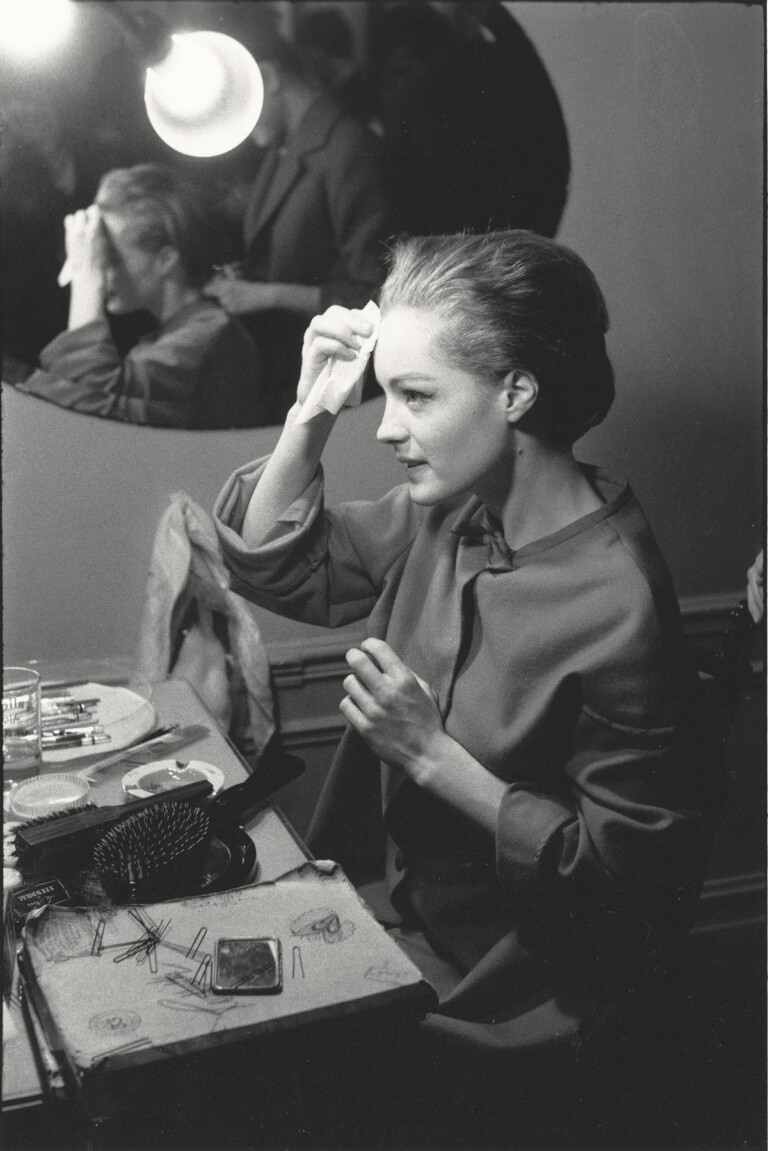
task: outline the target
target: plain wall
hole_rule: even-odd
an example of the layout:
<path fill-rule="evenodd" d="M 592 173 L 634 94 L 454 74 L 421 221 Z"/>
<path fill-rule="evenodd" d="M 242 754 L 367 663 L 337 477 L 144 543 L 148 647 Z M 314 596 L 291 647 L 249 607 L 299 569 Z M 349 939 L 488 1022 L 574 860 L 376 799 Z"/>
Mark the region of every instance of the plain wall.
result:
<path fill-rule="evenodd" d="M 719 3 L 645 4 L 515 3 L 508 5 L 535 43 L 559 93 L 569 131 L 572 160 L 571 188 L 558 238 L 578 251 L 592 267 L 607 298 L 611 321 L 608 345 L 616 372 L 617 400 L 605 424 L 579 442 L 577 454 L 628 475 L 654 527 L 681 596 L 695 596 L 739 588 L 763 537 L 763 107 L 764 17 L 762 7 Z"/>
<path fill-rule="evenodd" d="M 610 348 L 616 369 L 618 397 L 608 421 L 578 444 L 577 455 L 628 475 L 652 521 L 682 597 L 736 596 L 761 539 L 763 431 L 762 298 L 762 136 L 763 10 L 738 4 L 583 4 L 535 2 L 509 4 L 541 53 L 561 98 L 572 146 L 572 185 L 559 237 L 586 257 L 604 288 L 612 318 Z M 154 530 L 172 492 L 182 489 L 209 508 L 223 481 L 237 464 L 270 450 L 278 431 L 187 433 L 127 426 L 67 412 L 3 387 L 3 530 L 4 662 L 92 655 L 130 656 L 134 648 Z M 330 500 L 373 497 L 402 478 L 388 451 L 373 440 L 381 403 L 374 401 L 345 415 L 335 431 L 327 461 Z M 273 643 L 317 634 L 313 630 L 258 613 L 265 639 Z"/>

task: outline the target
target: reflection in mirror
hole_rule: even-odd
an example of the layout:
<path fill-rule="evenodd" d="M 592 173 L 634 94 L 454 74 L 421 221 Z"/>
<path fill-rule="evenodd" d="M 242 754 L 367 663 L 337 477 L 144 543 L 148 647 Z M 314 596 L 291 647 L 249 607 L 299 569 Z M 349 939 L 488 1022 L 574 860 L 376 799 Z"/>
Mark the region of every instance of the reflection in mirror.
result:
<path fill-rule="evenodd" d="M 119 21 L 109 17 L 117 3 L 96 0 L 77 9 L 69 40 L 52 55 L 3 62 L 6 118 L 0 161 L 3 263 L 4 379 L 45 399 L 91 415 L 158 426 L 202 429 L 279 424 L 294 400 L 304 330 L 311 317 L 333 303 L 359 308 L 375 296 L 385 274 L 387 238 L 401 232 L 430 233 L 523 227 L 554 236 L 564 207 L 569 175 L 568 137 L 556 92 L 535 49 L 502 3 L 243 3 L 220 0 L 131 0 L 129 8 L 159 14 L 173 31 L 207 29 L 235 36 L 258 61 L 264 85 L 264 109 L 250 137 L 227 154 L 208 158 L 183 156 L 166 145 L 152 132 L 142 100 L 144 64 Z M 65 258 L 72 283 L 59 286 Z"/>

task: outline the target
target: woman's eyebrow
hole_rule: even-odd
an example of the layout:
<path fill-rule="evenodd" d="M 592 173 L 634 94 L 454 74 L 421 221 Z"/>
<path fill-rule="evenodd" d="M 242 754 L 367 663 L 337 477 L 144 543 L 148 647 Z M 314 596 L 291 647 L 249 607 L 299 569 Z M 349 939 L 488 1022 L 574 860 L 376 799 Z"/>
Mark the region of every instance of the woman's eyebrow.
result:
<path fill-rule="evenodd" d="M 428 374 L 416 372 L 408 372 L 393 377 L 387 382 L 389 387 L 397 387 L 401 388 L 406 387 L 416 382 L 436 383 L 436 378 Z"/>

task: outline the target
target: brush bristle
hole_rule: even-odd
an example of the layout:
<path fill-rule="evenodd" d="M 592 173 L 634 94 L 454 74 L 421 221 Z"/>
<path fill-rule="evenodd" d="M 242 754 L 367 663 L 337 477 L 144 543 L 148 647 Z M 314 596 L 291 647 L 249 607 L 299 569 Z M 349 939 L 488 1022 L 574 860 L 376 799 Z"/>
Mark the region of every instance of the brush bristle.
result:
<path fill-rule="evenodd" d="M 164 804 L 135 813 L 111 828 L 93 848 L 93 865 L 111 898 L 124 902 L 158 901 L 186 894 L 200 878 L 207 848 L 211 837 L 210 821 L 207 813 L 195 804 L 170 801 Z"/>

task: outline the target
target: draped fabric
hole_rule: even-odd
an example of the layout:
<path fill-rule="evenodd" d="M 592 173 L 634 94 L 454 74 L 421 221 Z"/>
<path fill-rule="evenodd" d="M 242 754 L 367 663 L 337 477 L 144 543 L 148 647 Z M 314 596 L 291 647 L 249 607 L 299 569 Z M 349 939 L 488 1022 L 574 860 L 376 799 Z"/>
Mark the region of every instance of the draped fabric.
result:
<path fill-rule="evenodd" d="M 182 492 L 173 494 L 156 530 L 139 633 L 136 668 L 150 682 L 164 679 L 169 674 L 182 675 L 190 680 L 212 712 L 225 721 L 221 724 L 226 731 L 231 711 L 232 670 L 241 677 L 247 697 L 249 741 L 258 755 L 275 731 L 274 713 L 268 657 L 256 622 L 241 599 L 228 590 L 228 574 L 223 563 L 211 515 Z M 178 635 L 184 614 L 177 609 L 193 600 L 195 604 L 194 623 L 184 636 Z M 213 626 L 216 615 L 225 621 L 224 643 Z"/>

